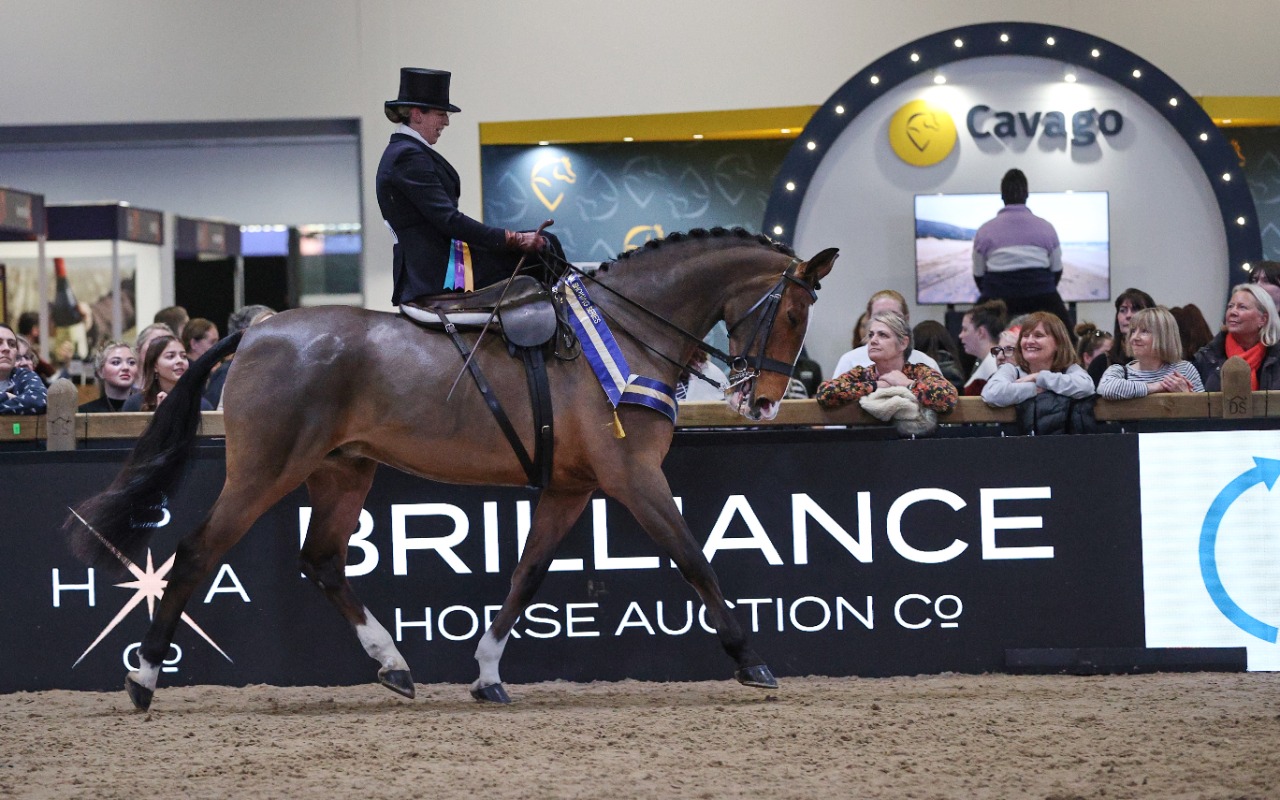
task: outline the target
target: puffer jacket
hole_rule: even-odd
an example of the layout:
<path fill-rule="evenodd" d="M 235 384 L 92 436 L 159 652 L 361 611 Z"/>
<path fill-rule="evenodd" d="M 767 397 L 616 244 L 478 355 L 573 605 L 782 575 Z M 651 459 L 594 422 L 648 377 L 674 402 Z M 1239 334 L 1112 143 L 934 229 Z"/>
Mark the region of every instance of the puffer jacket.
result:
<path fill-rule="evenodd" d="M 1216 392 L 1222 390 L 1220 370 L 1227 359 L 1225 351 L 1226 331 L 1218 333 L 1214 339 L 1195 353 L 1191 361 L 1201 376 L 1205 391 Z M 1271 390 L 1280 389 L 1280 342 L 1267 348 L 1258 372 L 1258 390 Z"/>

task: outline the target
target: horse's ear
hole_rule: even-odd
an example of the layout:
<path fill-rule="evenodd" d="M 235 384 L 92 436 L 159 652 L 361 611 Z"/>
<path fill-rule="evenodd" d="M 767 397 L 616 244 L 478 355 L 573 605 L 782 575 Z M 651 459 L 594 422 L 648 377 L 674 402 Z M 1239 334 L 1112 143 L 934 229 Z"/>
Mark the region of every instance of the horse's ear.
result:
<path fill-rule="evenodd" d="M 838 248 L 829 248 L 822 251 L 804 263 L 799 270 L 799 276 L 812 285 L 816 287 L 819 282 L 829 274 L 839 254 Z"/>

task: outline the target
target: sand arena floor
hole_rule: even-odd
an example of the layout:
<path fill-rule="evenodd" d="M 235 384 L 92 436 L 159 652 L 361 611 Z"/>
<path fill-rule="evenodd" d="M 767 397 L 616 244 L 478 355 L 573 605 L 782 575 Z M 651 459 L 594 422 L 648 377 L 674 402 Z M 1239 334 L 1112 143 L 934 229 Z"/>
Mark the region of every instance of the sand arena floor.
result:
<path fill-rule="evenodd" d="M 751 690 L 731 682 L 510 685 L 516 703 L 508 707 L 480 706 L 458 685 L 419 685 L 417 701 L 402 700 L 381 687 L 161 687 L 149 714 L 133 712 L 124 693 L 51 692 L 0 695 L 0 797 L 61 798 L 455 797 L 478 798 L 814 798 L 837 797 L 932 798 L 1264 798 L 1280 796 L 1280 674 L 1171 674 L 1103 677 L 958 675 L 881 679 L 786 678 L 778 691 Z"/>

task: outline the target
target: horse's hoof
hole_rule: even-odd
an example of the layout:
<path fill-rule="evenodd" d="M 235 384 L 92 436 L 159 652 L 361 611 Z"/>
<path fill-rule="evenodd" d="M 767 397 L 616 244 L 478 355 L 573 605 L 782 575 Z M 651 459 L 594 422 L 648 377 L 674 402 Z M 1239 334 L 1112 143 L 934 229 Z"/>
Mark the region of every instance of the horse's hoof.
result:
<path fill-rule="evenodd" d="M 378 676 L 379 683 L 396 693 L 410 699 L 415 698 L 415 686 L 409 670 L 380 670 Z"/>
<path fill-rule="evenodd" d="M 510 704 L 511 700 L 502 683 L 497 683 L 479 688 L 472 688 L 470 691 L 472 697 L 479 702 L 488 702 L 502 704 Z"/>
<path fill-rule="evenodd" d="M 739 683 L 751 687 L 767 689 L 778 689 L 778 683 L 767 665 L 761 664 L 739 669 L 735 672 L 735 677 Z"/>
<path fill-rule="evenodd" d="M 136 681 L 131 674 L 126 676 L 125 688 L 129 697 L 136 709 L 143 712 L 148 711 L 154 696 L 154 691 L 144 686 Z"/>

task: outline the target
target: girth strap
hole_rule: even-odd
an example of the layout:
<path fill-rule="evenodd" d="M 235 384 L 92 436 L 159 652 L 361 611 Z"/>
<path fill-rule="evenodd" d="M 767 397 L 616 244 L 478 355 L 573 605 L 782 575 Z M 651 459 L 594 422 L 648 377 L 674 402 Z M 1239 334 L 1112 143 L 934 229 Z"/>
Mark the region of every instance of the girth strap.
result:
<path fill-rule="evenodd" d="M 546 484 L 539 483 L 539 471 L 529 456 L 495 394 L 480 370 L 478 362 L 474 359 L 467 360 L 470 353 L 454 325 L 443 312 L 437 310 L 445 330 L 450 336 L 464 361 L 468 363 L 469 370 L 478 389 L 503 433 L 506 437 L 521 465 L 531 486 L 541 486 Z"/>
<path fill-rule="evenodd" d="M 540 482 L 532 485 L 545 488 L 550 482 L 553 464 L 554 444 L 554 419 L 551 394 L 543 349 L 538 347 L 517 347 L 524 363 L 534 419 L 535 441 L 534 461 L 538 469 Z"/>

